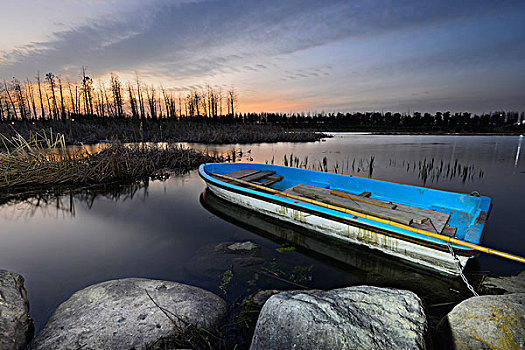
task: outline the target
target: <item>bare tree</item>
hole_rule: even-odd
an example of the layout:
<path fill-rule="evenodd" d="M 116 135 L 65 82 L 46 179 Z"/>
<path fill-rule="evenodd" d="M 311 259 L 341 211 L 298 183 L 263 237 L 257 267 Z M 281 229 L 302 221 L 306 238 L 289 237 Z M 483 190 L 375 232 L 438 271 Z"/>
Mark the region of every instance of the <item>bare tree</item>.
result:
<path fill-rule="evenodd" d="M 0 92 L 0 121 L 3 120 L 4 120 L 4 112 L 2 98 L 1 89 Z"/>
<path fill-rule="evenodd" d="M 185 111 L 186 116 L 191 116 L 191 117 L 195 116 L 195 101 L 193 96 L 193 92 L 189 92 L 186 98 Z"/>
<path fill-rule="evenodd" d="M 56 84 L 55 79 L 55 75 L 50 72 L 45 75 L 47 82 L 48 80 L 49 87 L 51 91 L 51 96 L 53 103 L 52 118 L 54 119 L 58 119 L 58 110 L 55 91 Z"/>
<path fill-rule="evenodd" d="M 141 120 L 145 120 L 146 117 L 144 104 L 142 92 L 141 88 L 141 84 L 138 78 L 138 76 L 136 80 L 137 88 L 137 96 L 139 104 L 140 114 L 140 116 Z"/>
<path fill-rule="evenodd" d="M 41 81 L 39 72 L 37 72 L 37 76 L 36 76 L 38 88 L 39 94 L 40 103 L 41 113 L 41 117 L 42 119 L 46 119 L 42 93 L 41 85 Z"/>
<path fill-rule="evenodd" d="M 131 84 L 129 83 L 127 83 L 128 96 L 130 104 L 132 115 L 132 119 L 138 119 L 139 115 L 138 116 L 137 103 L 137 99 L 135 98 L 133 88 Z"/>
<path fill-rule="evenodd" d="M 95 92 L 95 96 L 96 106 L 97 115 L 102 118 L 105 118 L 105 108 L 104 91 L 103 86 L 101 81 L 99 81 L 98 84 L 99 87 L 98 92 Z"/>
<path fill-rule="evenodd" d="M 220 106 L 220 113 L 219 115 L 223 116 L 223 103 L 222 105 L 223 99 L 223 94 L 222 89 L 223 88 L 219 87 L 218 92 L 218 99 Z"/>
<path fill-rule="evenodd" d="M 12 114 L 9 106 L 9 102 L 5 96 L 4 98 L 5 106 L 6 108 L 7 120 L 11 120 L 12 118 Z M 5 90 L 4 90 L 6 94 L 7 97 L 7 91 Z"/>
<path fill-rule="evenodd" d="M 17 79 L 13 77 L 12 83 L 14 91 L 16 101 L 18 106 L 18 110 L 20 114 L 21 119 L 23 120 L 27 120 L 27 116 L 26 101 L 25 97 L 23 93 L 21 83 Z"/>
<path fill-rule="evenodd" d="M 196 89 L 193 90 L 193 95 L 194 105 L 196 116 L 200 116 L 199 106 L 200 102 L 201 95 L 200 97 L 200 95 Z"/>
<path fill-rule="evenodd" d="M 4 83 L 5 91 L 10 102 L 12 107 L 15 119 L 18 119 L 18 116 L 14 102 L 9 91 L 9 88 L 5 80 L 4 79 Z M 9 109 L 8 110 L 8 117 L 10 116 Z M 9 119 L 11 119 L 10 117 Z"/>
<path fill-rule="evenodd" d="M 78 98 L 76 100 L 75 98 L 75 94 L 73 94 L 73 93 L 70 82 L 68 81 L 67 83 L 69 92 L 70 94 L 71 107 L 73 111 L 74 114 L 78 114 L 77 105 Z M 76 86 L 75 87 L 75 91 L 77 91 Z M 77 97 L 78 97 L 78 93 L 76 93 Z"/>
<path fill-rule="evenodd" d="M 182 117 L 182 97 L 179 92 L 178 96 L 179 104 L 179 116 Z"/>
<path fill-rule="evenodd" d="M 57 78 L 59 87 L 60 103 L 61 118 L 64 119 L 66 119 L 66 113 L 64 100 L 63 91 L 63 87 L 61 79 L 58 76 Z"/>
<path fill-rule="evenodd" d="M 122 85 L 117 75 L 112 73 L 111 76 L 111 88 L 115 113 L 116 117 L 121 118 L 123 117 L 123 108 L 122 89 Z"/>
<path fill-rule="evenodd" d="M 161 83 L 160 87 L 164 102 L 166 112 L 166 116 L 169 120 L 170 117 L 169 102 L 169 97 L 167 94 L 165 89 Z"/>
<path fill-rule="evenodd" d="M 235 116 L 235 104 L 236 104 L 238 99 L 237 94 L 234 88 L 232 87 L 227 91 L 227 95 L 229 111 L 232 115 L 233 116 Z"/>
<path fill-rule="evenodd" d="M 176 109 L 176 105 L 175 98 L 172 93 L 171 95 L 170 93 L 169 100 L 169 113 L 172 118 L 176 118 L 177 116 Z"/>
<path fill-rule="evenodd" d="M 150 114 L 151 119 L 156 120 L 157 118 L 157 110 L 156 91 L 155 89 L 152 85 L 151 90 L 151 95 L 150 93 L 150 89 L 146 88 L 146 94 L 148 102 Z"/>
<path fill-rule="evenodd" d="M 81 106 L 80 100 L 79 89 L 77 85 L 75 85 L 75 93 L 76 109 L 76 113 L 79 114 L 80 114 Z"/>
<path fill-rule="evenodd" d="M 92 97 L 93 91 L 93 81 L 90 77 L 86 75 L 86 67 L 82 65 L 82 90 L 84 97 L 84 111 L 86 115 L 93 115 L 93 95 Z"/>
<path fill-rule="evenodd" d="M 208 106 L 208 102 L 206 96 L 206 94 L 203 90 L 200 94 L 200 99 L 201 105 L 203 109 L 203 116 L 209 117 L 209 111 L 207 107 Z"/>
<path fill-rule="evenodd" d="M 34 118 L 36 119 L 38 116 L 37 117 L 36 106 L 34 96 L 33 86 L 29 79 L 27 77 L 27 83 L 26 88 L 28 92 L 29 96 L 29 103 L 32 108 Z"/>
<path fill-rule="evenodd" d="M 110 103 L 109 96 L 108 98 L 107 90 L 103 82 L 100 82 L 101 95 L 103 92 L 102 102 L 103 100 L 103 105 L 105 105 L 107 109 L 108 116 L 114 118 L 116 114 L 116 112 L 114 108 L 114 104 Z M 105 99 L 105 103 L 104 101 Z"/>
<path fill-rule="evenodd" d="M 46 101 L 47 99 L 48 111 L 51 119 L 52 119 L 52 115 L 51 104 L 49 95 L 47 91 L 45 91 Z"/>
<path fill-rule="evenodd" d="M 4 120 L 4 114 L 2 98 L 1 89 L 0 90 L 0 121 Z"/>

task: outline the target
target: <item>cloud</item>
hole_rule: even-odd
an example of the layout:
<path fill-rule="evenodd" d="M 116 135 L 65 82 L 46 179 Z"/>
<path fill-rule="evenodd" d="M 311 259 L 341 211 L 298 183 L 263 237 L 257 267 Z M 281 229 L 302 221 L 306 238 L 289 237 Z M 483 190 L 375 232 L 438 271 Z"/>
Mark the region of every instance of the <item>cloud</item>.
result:
<path fill-rule="evenodd" d="M 88 66 L 94 74 L 103 74 L 112 71 L 157 67 L 165 67 L 171 76 L 194 76 L 236 67 L 242 59 L 277 55 L 295 52 L 345 38 L 367 36 L 386 31 L 418 26 L 445 20 L 449 21 L 452 14 L 457 20 L 470 14 L 492 9 L 482 2 L 472 1 L 422 4 L 417 1 L 399 1 L 392 4 L 384 1 L 298 1 L 211 1 L 178 2 L 156 0 L 148 3 L 121 18 L 104 17 L 95 22 L 54 33 L 52 41 L 33 43 L 1 55 L 0 76 L 32 74 L 35 69 L 61 73 L 65 67 L 74 64 Z"/>
<path fill-rule="evenodd" d="M 46 72 L 51 71 L 59 75 L 77 77 L 82 65 L 87 66 L 90 75 L 101 76 L 113 71 L 130 77 L 136 74 L 150 82 L 172 82 L 181 89 L 201 88 L 207 82 L 214 84 L 238 84 L 248 91 L 260 89 L 295 89 L 297 95 L 308 92 L 312 96 L 308 103 L 313 103 L 316 97 L 331 96 L 336 91 L 359 94 L 363 105 L 373 105 L 371 96 L 381 93 L 385 104 L 396 104 L 388 98 L 412 102 L 426 95 L 430 100 L 438 88 L 472 77 L 474 71 L 496 81 L 506 67 L 513 69 L 515 77 L 524 77 L 518 66 L 525 56 L 525 39 L 520 33 L 525 25 L 515 25 L 517 14 L 522 13 L 525 6 L 521 1 L 508 1 L 496 4 L 490 1 L 455 1 L 423 2 L 415 0 L 321 1 L 310 0 L 266 1 L 227 0 L 223 1 L 185 1 L 154 0 L 146 2 L 135 1 L 132 11 L 102 16 L 88 23 L 73 25 L 64 20 L 66 28 L 52 34 L 49 40 L 32 42 L 12 50 L 0 52 L 0 78 L 33 76 L 36 71 Z M 329 100 L 336 106 L 355 106 L 349 97 L 340 96 L 338 100 Z M 404 97 L 397 93 L 400 85 L 408 85 Z"/>

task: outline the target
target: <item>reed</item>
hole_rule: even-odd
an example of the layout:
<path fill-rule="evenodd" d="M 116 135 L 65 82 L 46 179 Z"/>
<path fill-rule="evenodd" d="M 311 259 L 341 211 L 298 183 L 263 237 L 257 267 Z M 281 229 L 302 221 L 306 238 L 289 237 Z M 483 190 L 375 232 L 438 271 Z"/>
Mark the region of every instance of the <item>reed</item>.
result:
<path fill-rule="evenodd" d="M 83 186 L 87 184 L 94 184 L 124 182 L 163 177 L 170 173 L 180 173 L 193 169 L 202 163 L 216 161 L 216 158 L 183 147 L 170 145 L 163 147 L 151 145 L 144 145 L 126 146 L 118 142 L 113 142 L 104 149 L 98 153 L 90 154 L 83 148 L 79 151 L 71 151 L 66 147 L 64 135 L 43 132 L 31 133 L 29 137 L 25 138 L 18 134 L 12 137 L 0 136 L 2 147 L 0 151 L 0 191 L 8 192 L 14 189 L 41 187 L 64 185 Z"/>
<path fill-rule="evenodd" d="M 168 120 L 149 120 L 141 121 L 125 119 L 94 119 L 79 118 L 71 120 L 20 121 L 8 123 L 0 123 L 0 133 L 8 137 L 13 137 L 20 133 L 25 138 L 44 129 L 53 130 L 64 135 L 67 144 L 74 144 L 81 143 L 92 144 L 117 138 L 124 142 L 159 142 L 163 141 L 174 142 L 193 142 L 211 144 L 278 142 L 307 142 L 316 141 L 328 136 L 321 133 L 310 131 L 291 132 L 280 126 L 249 124 L 235 121 L 227 122 L 209 122 L 205 120 L 186 121 Z"/>

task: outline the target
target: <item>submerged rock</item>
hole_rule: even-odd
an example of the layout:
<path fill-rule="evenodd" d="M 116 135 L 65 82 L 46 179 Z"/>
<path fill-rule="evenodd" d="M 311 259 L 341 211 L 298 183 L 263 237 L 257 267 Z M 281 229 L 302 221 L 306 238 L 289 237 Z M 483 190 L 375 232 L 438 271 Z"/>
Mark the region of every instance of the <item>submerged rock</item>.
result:
<path fill-rule="evenodd" d="M 37 335 L 32 344 L 32 349 L 145 349 L 162 340 L 179 337 L 187 330 L 189 325 L 209 329 L 222 324 L 227 315 L 227 303 L 217 295 L 199 288 L 175 282 L 134 278 L 109 281 L 90 286 L 73 294 L 70 298 L 59 306 L 44 328 Z"/>
<path fill-rule="evenodd" d="M 34 328 L 29 312 L 29 305 L 24 284 L 24 280 L 22 276 L 18 274 L 0 269 L 0 349 L 5 350 L 13 350 L 24 349 L 33 336 Z"/>
<path fill-rule="evenodd" d="M 481 285 L 481 291 L 486 294 L 496 294 L 519 293 L 525 293 L 525 270 L 514 276 L 490 277 L 486 277 Z"/>
<path fill-rule="evenodd" d="M 252 350 L 265 349 L 420 349 L 426 348 L 427 322 L 422 303 L 417 295 L 409 291 L 365 286 L 359 286 L 325 291 L 316 290 L 283 292 L 270 297 L 263 307 L 258 320 L 251 347 Z"/>
<path fill-rule="evenodd" d="M 199 276 L 204 276 L 216 278 L 222 274 L 226 270 L 231 269 L 238 273 L 243 273 L 252 272 L 254 267 L 264 263 L 264 259 L 260 257 L 261 247 L 258 245 L 249 241 L 243 242 L 225 242 L 214 245 L 207 245 L 198 250 L 195 256 L 191 258 L 185 266 L 188 271 L 193 274 Z"/>
<path fill-rule="evenodd" d="M 247 302 L 256 307 L 262 308 L 263 306 L 270 297 L 276 294 L 283 292 L 283 290 L 269 289 L 271 290 L 260 290 L 255 293 L 248 298 Z"/>
<path fill-rule="evenodd" d="M 238 242 L 231 244 L 227 245 L 226 248 L 231 251 L 234 252 L 252 253 L 253 252 L 258 253 L 259 249 L 260 251 L 260 246 L 250 241 L 247 241 L 243 242 Z"/>
<path fill-rule="evenodd" d="M 525 293 L 519 293 L 506 295 L 472 297 L 458 304 L 438 325 L 438 343 L 442 348 L 469 349 L 525 349 Z"/>

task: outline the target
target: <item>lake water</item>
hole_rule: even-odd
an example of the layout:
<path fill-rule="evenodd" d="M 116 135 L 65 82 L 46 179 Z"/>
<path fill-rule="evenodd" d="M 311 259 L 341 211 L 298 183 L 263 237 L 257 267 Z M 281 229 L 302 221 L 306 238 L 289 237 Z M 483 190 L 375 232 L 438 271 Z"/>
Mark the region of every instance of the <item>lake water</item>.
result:
<path fill-rule="evenodd" d="M 130 277 L 142 277 L 183 282 L 202 287 L 223 296 L 232 304 L 258 289 L 331 288 L 362 284 L 397 287 L 416 291 L 425 301 L 432 312 L 439 314 L 439 305 L 458 301 L 468 296 L 468 292 L 460 281 L 439 277 L 389 258 L 355 247 L 340 249 L 292 227 L 282 225 L 224 203 L 204 192 L 206 186 L 195 171 L 189 174 L 151 183 L 147 186 L 103 195 L 48 197 L 0 206 L 0 268 L 20 273 L 25 277 L 32 314 L 38 331 L 43 326 L 56 307 L 74 292 L 91 284 L 111 279 Z M 521 136 L 405 136 L 353 134 L 335 134 L 324 142 L 235 145 L 189 145 L 213 154 L 224 155 L 235 161 L 285 163 L 311 168 L 322 168 L 338 172 L 467 193 L 474 191 L 493 198 L 493 209 L 487 224 L 483 244 L 489 247 L 524 256 L 525 198 L 525 162 L 520 154 L 523 140 Z M 514 274 L 523 269 L 523 265 L 496 257 L 481 255 L 467 266 L 468 277 L 475 283 L 484 274 Z M 223 242 L 239 242 L 248 240 L 261 245 L 260 256 L 254 259 L 239 257 L 234 262 L 214 247 Z M 224 276 L 229 269 L 234 276 L 228 284 Z M 296 245 L 285 244 L 285 238 L 296 240 Z M 301 245 L 315 249 L 303 249 Z"/>

